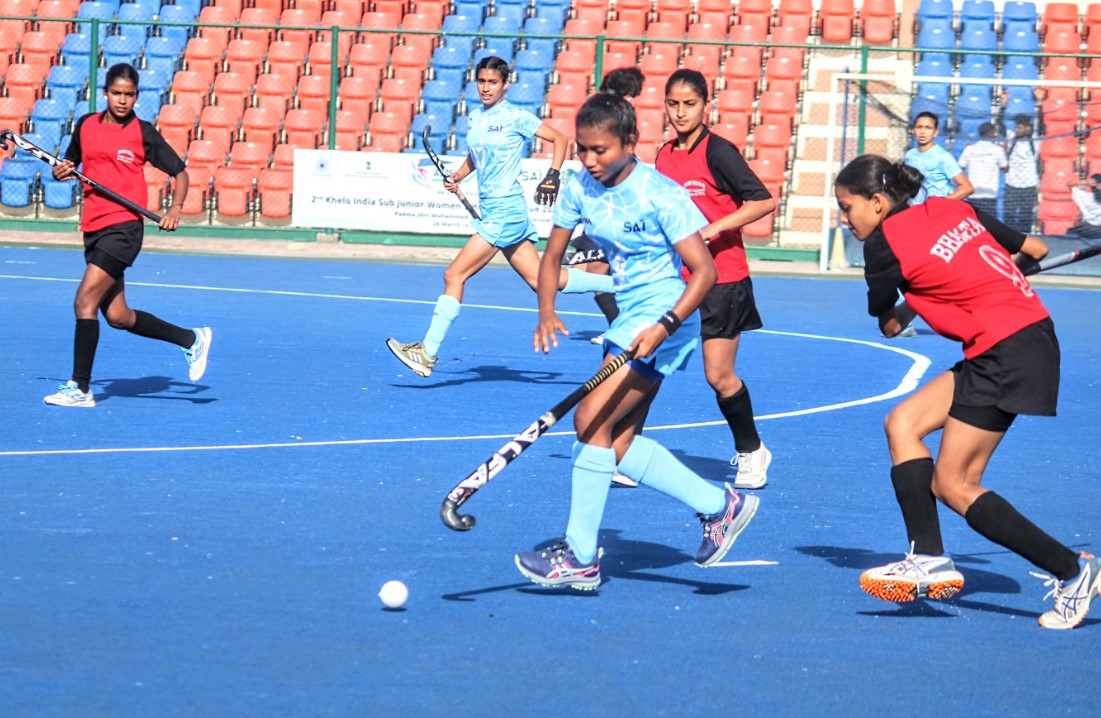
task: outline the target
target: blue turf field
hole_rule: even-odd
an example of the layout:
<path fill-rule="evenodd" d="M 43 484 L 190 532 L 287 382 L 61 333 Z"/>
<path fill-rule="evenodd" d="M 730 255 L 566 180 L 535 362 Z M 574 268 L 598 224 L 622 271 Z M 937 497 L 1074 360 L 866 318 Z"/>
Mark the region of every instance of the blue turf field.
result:
<path fill-rule="evenodd" d="M 210 368 L 200 385 L 190 385 L 177 348 L 104 328 L 93 379 L 99 407 L 81 412 L 40 404 L 71 369 L 72 295 L 83 263 L 79 251 L 0 247 L 0 298 L 4 302 L 0 411 L 0 713 L 7 718 L 54 716 L 578 716 L 851 715 L 1083 716 L 1097 709 L 1091 688 L 1101 667 L 1101 604 L 1081 629 L 1062 634 L 1036 626 L 1046 590 L 1025 562 L 971 532 L 963 521 L 942 508 L 945 539 L 968 583 L 956 600 L 899 607 L 865 596 L 856 582 L 861 569 L 901 556 L 906 540 L 889 481 L 882 418 L 899 397 L 958 358 L 959 348 L 926 332 L 911 340 L 882 341 L 865 311 L 861 281 L 758 276 L 754 283 L 768 331 L 745 336 L 738 368 L 752 389 L 760 431 L 775 457 L 757 517 L 720 568 L 698 569 L 691 560 L 700 531 L 688 509 L 647 489 L 613 489 L 602 533 L 605 583 L 596 594 L 541 590 L 518 575 L 511 555 L 565 530 L 572 423 L 567 419 L 464 506 L 480 521 L 471 533 L 453 534 L 437 518 L 440 500 L 460 478 L 596 371 L 600 351 L 588 342 L 604 322 L 589 297 L 562 296 L 560 306 L 575 336 L 546 358 L 531 351 L 534 296 L 509 269 L 490 268 L 474 279 L 435 374 L 425 381 L 401 367 L 383 346 L 385 338 L 420 339 L 442 284 L 440 266 L 145 254 L 127 275 L 130 304 L 186 326 L 208 323 L 216 333 Z M 1097 450 L 1101 349 L 1101 291 L 1039 289 L 1055 320 L 1064 351 L 1060 417 L 1019 419 L 995 456 L 985 481 L 1063 542 L 1101 551 L 1101 464 Z M 688 371 L 668 380 L 650 416 L 648 432 L 706 477 L 723 481 L 732 447 L 696 358 Z M 392 577 L 407 582 L 412 595 L 404 611 L 383 611 L 374 593 Z"/>

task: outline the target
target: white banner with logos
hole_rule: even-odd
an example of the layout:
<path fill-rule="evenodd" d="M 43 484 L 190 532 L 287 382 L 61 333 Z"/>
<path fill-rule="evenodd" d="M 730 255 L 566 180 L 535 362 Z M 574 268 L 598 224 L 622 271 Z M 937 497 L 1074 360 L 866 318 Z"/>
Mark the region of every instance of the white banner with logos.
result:
<path fill-rule="evenodd" d="M 296 149 L 294 162 L 292 224 L 297 227 L 338 228 L 385 232 L 470 236 L 473 232 L 471 217 L 455 196 L 444 188 L 442 177 L 427 155 L 416 153 L 384 153 Z M 541 237 L 546 238 L 551 228 L 552 209 L 534 203 L 535 190 L 551 165 L 548 159 L 524 159 L 520 179 L 532 218 Z M 477 172 L 462 181 L 461 186 L 469 201 L 477 208 Z M 457 170 L 465 157 L 441 157 L 449 172 Z M 581 167 L 577 161 L 568 161 L 563 169 L 562 180 Z"/>

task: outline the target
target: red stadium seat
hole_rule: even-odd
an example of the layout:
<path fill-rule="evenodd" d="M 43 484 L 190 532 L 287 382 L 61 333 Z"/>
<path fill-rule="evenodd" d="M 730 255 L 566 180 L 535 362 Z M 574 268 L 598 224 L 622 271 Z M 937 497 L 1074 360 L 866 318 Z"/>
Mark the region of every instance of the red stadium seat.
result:
<path fill-rule="evenodd" d="M 269 166 L 272 149 L 269 144 L 243 141 L 239 141 L 234 143 L 230 150 L 228 164 L 233 167 L 259 169 Z"/>
<path fill-rule="evenodd" d="M 239 26 L 273 26 L 279 23 L 281 10 L 258 7 L 247 7 L 242 9 L 239 20 Z M 259 28 L 239 27 L 238 32 L 240 38 L 260 42 L 266 47 L 273 41 L 275 31 L 267 28 Z"/>
<path fill-rule="evenodd" d="M 739 116 L 734 116 L 732 120 L 727 122 L 712 126 L 712 131 L 722 137 L 726 139 L 738 147 L 743 149 L 747 146 L 749 131 L 749 114 L 744 114 Z"/>
<path fill-rule="evenodd" d="M 231 144 L 236 137 L 241 115 L 240 108 L 222 105 L 209 105 L 202 110 L 199 121 L 199 137 L 204 140 L 218 143 L 223 149 L 223 154 L 228 151 Z"/>
<path fill-rule="evenodd" d="M 737 123 L 739 118 L 745 117 L 748 132 L 748 118 L 752 115 L 755 96 L 754 92 L 741 89 L 725 89 L 719 91 L 716 96 L 715 103 L 719 124 Z"/>
<path fill-rule="evenodd" d="M 351 47 L 357 39 L 355 33 L 345 30 L 356 27 L 358 24 L 360 15 L 358 13 L 353 19 L 352 14 L 334 10 L 330 10 L 323 13 L 320 22 L 320 27 L 325 29 L 317 31 L 316 41 L 332 43 L 332 31 L 327 29 L 335 26 L 341 29 L 337 34 L 340 56 L 345 59 Z"/>
<path fill-rule="evenodd" d="M 314 109 L 291 108 L 287 113 L 283 123 L 283 132 L 282 141 L 300 147 L 316 148 L 324 135 L 324 128 L 327 118 L 326 112 Z"/>
<path fill-rule="evenodd" d="M 290 103 L 296 84 L 295 78 L 291 76 L 271 73 L 266 73 L 259 76 L 255 84 L 253 94 L 256 106 L 269 108 L 277 110 L 280 117 L 282 117 Z"/>
<path fill-rule="evenodd" d="M 238 117 L 243 113 L 245 107 L 250 103 L 253 90 L 254 75 L 234 72 L 222 72 L 215 76 L 212 94 L 212 98 L 215 104 L 233 107 Z"/>
<path fill-rule="evenodd" d="M 171 104 L 161 106 L 157 119 L 157 125 L 158 129 L 167 142 L 178 154 L 183 155 L 186 151 L 195 134 L 198 120 L 198 115 L 193 108 L 187 106 Z"/>
<path fill-rule="evenodd" d="M 555 110 L 565 107 L 579 107 L 584 101 L 588 94 L 586 86 L 558 84 L 549 86 L 546 97 L 547 107 L 553 116 Z"/>
<path fill-rule="evenodd" d="M 69 30 L 69 22 L 50 22 L 45 20 L 71 20 L 75 12 L 74 5 L 67 0 L 42 0 L 38 4 L 37 9 L 32 13 L 38 20 L 35 24 L 37 31 L 56 37 L 59 48 Z"/>
<path fill-rule="evenodd" d="M 742 24 L 731 26 L 728 32 L 728 39 L 731 42 L 742 43 L 752 43 L 759 48 L 764 45 L 767 41 L 770 26 L 766 24 Z"/>
<path fill-rule="evenodd" d="M 282 110 L 268 106 L 261 105 L 247 108 L 242 118 L 240 136 L 243 141 L 273 146 L 279 133 L 280 127 L 285 114 Z"/>
<path fill-rule="evenodd" d="M 814 8 L 811 0 L 779 0 L 777 7 L 777 25 L 800 29 L 803 33 L 803 40 L 809 34 L 814 14 Z"/>
<path fill-rule="evenodd" d="M 792 128 L 785 124 L 760 124 L 753 128 L 753 146 L 755 156 L 762 157 L 762 151 L 769 149 L 780 150 L 785 158 L 792 147 Z"/>
<path fill-rule="evenodd" d="M 1038 214 L 1040 230 L 1043 234 L 1060 235 L 1066 234 L 1070 228 L 1079 221 L 1079 211 L 1075 202 L 1071 200 L 1047 199 L 1040 199 Z"/>
<path fill-rule="evenodd" d="M 773 11 L 772 0 L 740 0 L 737 5 L 737 18 L 738 24 L 748 24 L 757 26 L 770 27 L 772 23 Z"/>
<path fill-rule="evenodd" d="M 310 47 L 307 55 L 308 71 L 310 75 L 323 75 L 327 77 L 331 75 L 333 64 L 333 44 L 325 41 L 315 41 Z M 338 47 L 337 65 L 338 69 L 343 67 L 346 63 L 347 57 L 341 54 Z"/>
<path fill-rule="evenodd" d="M 758 112 L 761 123 L 778 124 L 785 122 L 792 125 L 797 110 L 795 97 L 787 92 L 776 90 L 769 90 L 761 93 L 758 99 Z"/>
<path fill-rule="evenodd" d="M 402 44 L 394 47 L 390 57 L 390 65 L 391 77 L 400 78 L 419 84 L 423 83 L 424 72 L 430 63 L 431 55 L 431 48 L 427 49 L 422 46 Z"/>
<path fill-rule="evenodd" d="M 23 105 L 19 99 L 14 97 L 0 97 L 0 127 L 10 129 L 17 133 L 22 134 L 24 130 L 27 116 L 29 112 L 29 108 Z"/>
<path fill-rule="evenodd" d="M 582 17 L 576 17 L 567 21 L 564 27 L 563 34 L 567 35 L 587 37 L 599 35 L 604 32 L 604 22 Z M 562 61 L 562 56 L 566 53 L 586 53 L 581 57 L 587 57 L 590 61 L 595 58 L 596 40 L 580 39 L 563 40 L 563 47 L 556 60 L 556 65 Z M 592 68 L 590 63 L 590 73 Z"/>
<path fill-rule="evenodd" d="M 224 70 L 251 76 L 254 81 L 263 68 L 264 56 L 268 49 L 269 43 L 254 39 L 234 38 L 228 42 L 224 57 Z"/>
<path fill-rule="evenodd" d="M 293 173 L 289 170 L 267 168 L 259 173 L 257 185 L 257 197 L 261 217 L 280 219 L 289 217 L 291 213 L 293 181 Z"/>
<path fill-rule="evenodd" d="M 218 143 L 210 140 L 199 139 L 194 141 L 189 145 L 186 158 L 189 174 L 192 167 L 207 167 L 214 168 L 225 164 L 226 152 Z"/>
<path fill-rule="evenodd" d="M 143 165 L 143 172 L 147 188 L 147 195 L 146 208 L 153 212 L 160 213 L 164 207 L 166 195 L 168 190 L 168 176 L 163 172 L 148 164 Z"/>
<path fill-rule="evenodd" d="M 341 78 L 338 91 L 339 105 L 342 110 L 353 111 L 368 119 L 372 111 L 380 84 L 379 79 L 366 76 L 351 75 Z"/>
<path fill-rule="evenodd" d="M 187 69 L 202 72 L 207 68 L 220 67 L 226 44 L 214 38 L 197 36 L 188 40 L 184 53 L 184 61 Z"/>
<path fill-rule="evenodd" d="M 420 97 L 421 84 L 396 78 L 389 78 L 382 81 L 379 94 L 379 104 L 391 107 L 404 106 L 411 111 Z"/>
<path fill-rule="evenodd" d="M 689 47 L 689 53 L 682 58 L 682 67 L 699 71 L 708 79 L 709 86 L 713 87 L 714 80 L 719 74 L 720 66 L 721 46 L 694 45 Z"/>
<path fill-rule="evenodd" d="M 47 74 L 50 67 L 57 63 L 57 56 L 61 44 L 56 35 L 50 33 L 35 31 L 24 33 L 21 41 L 19 54 L 23 63 L 46 68 Z"/>
<path fill-rule="evenodd" d="M 269 47 L 266 62 L 266 72 L 297 77 L 303 70 L 308 50 L 308 46 L 304 43 L 279 40 L 271 43 Z"/>
<path fill-rule="evenodd" d="M 376 37 L 370 40 L 352 45 L 347 60 L 351 74 L 358 76 L 373 76 L 378 82 L 381 78 L 385 71 L 389 55 L 389 47 L 380 43 Z"/>
<path fill-rule="evenodd" d="M 754 91 L 759 84 L 761 75 L 761 63 L 759 58 L 755 59 L 752 56 L 756 49 L 749 49 L 746 53 L 736 52 L 725 59 L 722 66 L 722 76 L 726 86 L 732 86 L 739 81 L 751 83 Z M 737 48 L 740 50 L 745 48 Z"/>
<path fill-rule="evenodd" d="M 48 68 L 43 66 L 24 63 L 12 63 L 8 67 L 6 76 L 4 80 L 4 88 L 8 97 L 17 99 L 25 109 L 25 113 L 29 112 L 35 100 L 39 99 L 42 95 L 44 79 L 48 73 Z"/>
<path fill-rule="evenodd" d="M 260 169 L 249 167 L 223 166 L 216 169 L 214 176 L 214 204 L 216 211 L 216 216 L 227 217 L 244 217 L 252 214 L 254 184 Z"/>
<path fill-rule="evenodd" d="M 363 13 L 360 25 L 365 29 L 380 30 L 389 30 L 389 32 L 374 32 L 361 36 L 366 41 L 377 44 L 387 44 L 392 47 L 397 37 L 394 31 L 400 24 L 402 14 L 395 12 L 383 12 L 373 11 Z"/>
<path fill-rule="evenodd" d="M 1042 51 L 1047 53 L 1068 54 L 1077 54 L 1081 52 L 1083 41 L 1075 23 L 1053 23 L 1048 26 L 1043 36 Z"/>
<path fill-rule="evenodd" d="M 271 167 L 278 169 L 293 169 L 293 158 L 294 146 L 287 144 L 277 144 L 273 153 Z"/>
<path fill-rule="evenodd" d="M 314 40 L 314 27 L 319 19 L 319 15 L 315 17 L 312 12 L 296 7 L 284 9 L 280 16 L 279 23 L 281 27 L 278 33 L 280 40 L 308 44 Z"/>
<path fill-rule="evenodd" d="M 860 15 L 860 25 L 864 42 L 870 44 L 890 44 L 897 35 L 898 17 L 895 0 L 863 0 Z"/>
<path fill-rule="evenodd" d="M 201 9 L 197 22 L 214 25 L 236 25 L 238 13 L 229 8 L 215 5 L 207 5 Z M 197 32 L 199 36 L 213 38 L 224 49 L 236 30 L 231 27 L 200 27 Z"/>
<path fill-rule="evenodd" d="M 1042 25 L 1047 26 L 1057 23 L 1065 23 L 1077 25 L 1079 21 L 1079 4 L 1070 2 L 1048 2 L 1044 7 L 1042 15 Z"/>
<path fill-rule="evenodd" d="M 317 110 L 323 113 L 327 113 L 331 92 L 331 78 L 327 75 L 302 75 L 298 81 L 294 99 L 294 106 L 304 109 Z"/>
<path fill-rule="evenodd" d="M 341 110 L 336 113 L 335 124 L 335 137 L 336 149 L 348 151 L 358 151 L 362 145 L 365 134 L 366 118 L 355 111 Z"/>
<path fill-rule="evenodd" d="M 655 46 L 653 51 L 642 56 L 639 60 L 639 68 L 646 77 L 655 77 L 666 78 L 677 69 L 679 61 L 679 52 L 673 50 L 674 46 L 668 45 Z"/>
<path fill-rule="evenodd" d="M 391 112 L 375 112 L 371 119 L 368 128 L 371 144 L 377 146 L 381 143 L 390 147 L 396 141 L 398 152 L 405 147 L 406 137 L 409 123 L 406 118 Z"/>
<path fill-rule="evenodd" d="M 852 39 L 855 12 L 852 0 L 823 0 L 818 17 L 819 31 L 823 42 L 830 43 L 849 43 Z"/>

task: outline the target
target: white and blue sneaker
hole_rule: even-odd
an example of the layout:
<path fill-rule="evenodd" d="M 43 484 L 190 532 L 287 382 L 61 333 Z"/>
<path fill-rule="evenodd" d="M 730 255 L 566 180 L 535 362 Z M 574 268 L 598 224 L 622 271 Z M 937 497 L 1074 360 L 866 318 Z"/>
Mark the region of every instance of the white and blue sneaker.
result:
<path fill-rule="evenodd" d="M 1079 560 L 1080 570 L 1078 576 L 1064 583 L 1053 577 L 1035 573 L 1031 575 L 1046 579 L 1045 584 L 1053 587 L 1046 597 L 1054 596 L 1054 608 L 1038 617 L 1040 626 L 1051 629 L 1064 630 L 1076 627 L 1087 615 L 1092 599 L 1101 594 L 1101 559 L 1082 551 Z"/>
<path fill-rule="evenodd" d="M 197 339 L 190 348 L 183 350 L 189 366 L 189 378 L 191 382 L 199 381 L 205 372 L 212 342 L 212 330 L 208 327 L 202 327 L 193 329 Z"/>
<path fill-rule="evenodd" d="M 71 407 L 90 408 L 95 407 L 96 403 L 92 391 L 85 392 L 80 391 L 76 382 L 71 380 L 66 383 L 59 386 L 58 392 L 44 397 L 43 402 L 49 405 Z"/>
<path fill-rule="evenodd" d="M 598 550 L 597 556 L 589 563 L 581 563 L 565 540 L 556 540 L 546 549 L 517 553 L 514 560 L 521 573 L 539 585 L 555 587 L 564 586 L 581 590 L 594 590 L 599 587 L 601 580 L 599 561 L 602 551 Z"/>
<path fill-rule="evenodd" d="M 701 544 L 695 555 L 695 562 L 703 568 L 718 562 L 723 558 L 732 546 L 735 540 L 746 527 L 758 509 L 759 499 L 753 495 L 741 495 L 728 484 L 726 488 L 726 502 L 723 510 L 710 516 L 698 515 L 703 531 L 703 536 Z"/>

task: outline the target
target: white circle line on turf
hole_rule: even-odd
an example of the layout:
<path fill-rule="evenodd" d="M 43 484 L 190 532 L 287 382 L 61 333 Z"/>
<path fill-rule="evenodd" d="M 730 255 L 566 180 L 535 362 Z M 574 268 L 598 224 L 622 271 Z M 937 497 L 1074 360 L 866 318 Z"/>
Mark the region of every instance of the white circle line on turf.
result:
<path fill-rule="evenodd" d="M 0 456 L 36 456 L 211 451 L 249 450 L 306 447 L 350 446 L 423 442 L 466 441 L 514 438 L 515 434 L 493 434 L 439 437 L 418 437 L 254 443 L 250 444 L 134 447 L 110 447 L 82 449 L 0 451 Z M 928 357 L 898 347 L 872 341 L 793 332 L 760 329 L 759 333 L 855 344 L 888 351 L 908 357 L 913 363 L 897 386 L 883 394 L 832 404 L 754 417 L 758 421 L 779 419 L 838 410 L 888 400 L 914 391 L 931 362 Z M 435 304 L 429 301 L 364 297 L 360 296 L 266 290 L 132 282 L 131 285 L 139 286 L 309 297 L 426 304 Z M 695 428 L 725 425 L 725 420 L 646 426 L 647 431 Z M 0 274 L 0 279 L 24 279 L 75 283 L 79 280 Z M 531 312 L 536 309 L 471 304 L 466 307 Z M 573 431 L 548 432 L 545 436 L 571 436 Z M 575 312 L 576 316 L 595 316 L 588 313 Z"/>
<path fill-rule="evenodd" d="M 767 560 L 741 560 L 739 561 L 734 561 L 718 562 L 710 565 L 709 567 L 730 567 L 753 566 L 768 566 L 779 565 L 779 561 Z"/>

